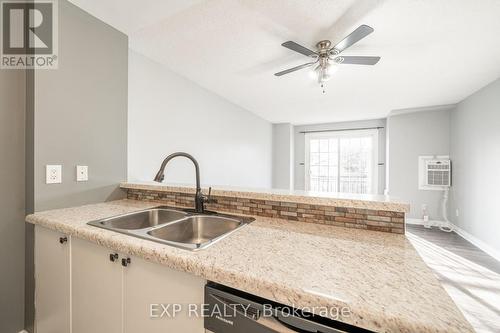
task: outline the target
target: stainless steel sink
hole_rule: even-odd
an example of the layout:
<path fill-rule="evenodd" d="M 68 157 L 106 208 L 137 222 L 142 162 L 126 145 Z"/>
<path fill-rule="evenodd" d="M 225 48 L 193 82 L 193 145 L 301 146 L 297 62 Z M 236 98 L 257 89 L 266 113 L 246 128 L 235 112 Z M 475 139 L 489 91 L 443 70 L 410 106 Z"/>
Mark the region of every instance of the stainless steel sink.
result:
<path fill-rule="evenodd" d="M 97 222 L 98 226 L 106 227 L 112 229 L 137 230 L 155 226 L 166 223 L 179 220 L 187 216 L 186 212 L 171 209 L 161 208 L 157 208 L 136 212 L 89 223 L 93 225 Z"/>
<path fill-rule="evenodd" d="M 201 215 L 197 216 L 192 216 L 174 223 L 171 223 L 161 227 L 155 228 L 147 233 L 149 236 L 160 239 L 164 241 L 185 244 L 197 248 L 201 247 L 205 244 L 213 242 L 220 237 L 226 235 L 235 230 L 243 224 L 243 222 L 234 218 L 230 218 L 218 216 L 212 216 Z"/>
<path fill-rule="evenodd" d="M 207 247 L 219 240 L 225 237 L 254 220 L 253 218 L 214 213 L 199 214 L 186 209 L 186 210 L 169 207 L 159 207 L 90 222 L 88 224 L 94 226 L 165 244 L 191 250 L 199 250 Z"/>

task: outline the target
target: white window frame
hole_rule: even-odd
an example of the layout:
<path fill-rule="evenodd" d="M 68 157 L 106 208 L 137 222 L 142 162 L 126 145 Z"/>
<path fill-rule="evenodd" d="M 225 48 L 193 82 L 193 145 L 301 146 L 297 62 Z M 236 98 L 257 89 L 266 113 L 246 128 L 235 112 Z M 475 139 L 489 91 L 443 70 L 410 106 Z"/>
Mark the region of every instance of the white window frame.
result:
<path fill-rule="evenodd" d="M 313 139 L 320 139 L 336 137 L 347 137 L 354 138 L 362 136 L 371 136 L 373 141 L 372 160 L 373 164 L 372 173 L 372 178 L 373 182 L 372 187 L 372 193 L 366 193 L 369 194 L 378 194 L 378 162 L 379 140 L 379 131 L 376 129 L 369 129 L 367 130 L 356 130 L 336 131 L 312 133 L 305 133 L 305 177 L 304 175 L 305 183 L 305 190 L 310 191 L 310 141 Z"/>

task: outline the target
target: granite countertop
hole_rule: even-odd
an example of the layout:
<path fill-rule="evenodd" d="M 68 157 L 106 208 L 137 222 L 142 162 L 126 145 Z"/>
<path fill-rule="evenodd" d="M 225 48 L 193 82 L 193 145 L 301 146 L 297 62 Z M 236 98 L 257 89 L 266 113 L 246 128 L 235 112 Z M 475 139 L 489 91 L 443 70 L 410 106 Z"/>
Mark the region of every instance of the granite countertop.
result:
<path fill-rule="evenodd" d="M 222 196 L 264 200 L 321 205 L 326 205 L 340 207 L 389 211 L 400 212 L 409 212 L 410 208 L 409 204 L 397 198 L 385 195 L 357 194 L 326 192 L 319 192 L 295 190 L 246 188 L 223 186 L 212 186 L 212 194 L 215 196 Z M 188 184 L 168 184 L 153 182 L 123 182 L 119 186 L 124 189 L 129 189 L 166 192 L 195 193 L 195 186 Z M 208 194 L 208 187 L 203 187 L 203 192 Z"/>
<path fill-rule="evenodd" d="M 87 225 L 89 221 L 156 206 L 157 204 L 131 200 L 121 200 L 105 203 L 42 212 L 27 216 L 27 222 L 39 225 L 87 240 L 125 254 L 136 256 L 219 283 L 285 304 L 303 308 L 312 308 L 321 311 L 321 307 L 348 308 L 339 319 L 344 322 L 378 332 L 473 332 L 471 327 L 432 273 L 406 238 L 393 234 L 257 217 L 255 221 L 208 248 L 196 253 Z"/>

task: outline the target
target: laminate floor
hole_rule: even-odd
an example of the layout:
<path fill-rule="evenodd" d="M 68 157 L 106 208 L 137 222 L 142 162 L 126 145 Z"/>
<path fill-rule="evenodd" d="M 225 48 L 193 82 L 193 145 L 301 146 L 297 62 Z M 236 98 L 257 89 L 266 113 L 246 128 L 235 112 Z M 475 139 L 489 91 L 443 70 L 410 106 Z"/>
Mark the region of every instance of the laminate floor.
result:
<path fill-rule="evenodd" d="M 433 270 L 445 289 L 474 328 L 479 333 L 500 333 L 500 262 L 496 260 L 454 232 L 450 233 L 443 232 L 437 228 L 428 229 L 418 225 L 407 225 L 407 237 L 419 253 L 428 266 Z"/>

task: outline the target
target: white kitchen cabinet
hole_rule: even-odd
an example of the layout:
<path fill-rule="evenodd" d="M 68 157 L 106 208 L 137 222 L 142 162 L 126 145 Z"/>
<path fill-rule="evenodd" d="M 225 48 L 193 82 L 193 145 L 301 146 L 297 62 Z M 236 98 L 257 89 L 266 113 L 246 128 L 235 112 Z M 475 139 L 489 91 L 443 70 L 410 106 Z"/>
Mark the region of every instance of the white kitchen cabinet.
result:
<path fill-rule="evenodd" d="M 138 258 L 132 257 L 129 265 L 123 269 L 123 285 L 124 333 L 132 333 L 143 332 L 154 333 L 177 332 L 204 333 L 203 317 L 189 316 L 188 304 L 196 304 L 199 310 L 203 301 L 205 280 L 190 274 L 173 270 L 164 266 L 146 261 Z M 181 310 L 173 317 L 166 316 L 166 313 L 173 314 L 173 304 L 179 304 Z M 164 313 L 162 305 L 168 310 Z M 153 313 L 151 317 L 151 308 Z"/>
<path fill-rule="evenodd" d="M 109 257 L 115 253 L 108 249 L 81 239 L 73 238 L 72 243 L 72 329 L 72 333 L 122 333 L 122 267 L 117 259 L 113 262 Z"/>
<path fill-rule="evenodd" d="M 199 312 L 204 298 L 205 280 L 190 274 L 178 271 L 135 257 L 129 257 L 90 242 L 76 238 L 71 238 L 46 228 L 35 226 L 36 333 L 129 333 L 146 332 L 150 333 L 179 332 L 204 333 L 202 316 L 188 316 L 188 304 L 197 304 Z M 173 318 L 164 315 L 162 306 L 171 307 L 179 303 L 182 311 Z"/>
<path fill-rule="evenodd" d="M 65 235 L 39 226 L 35 226 L 35 254 L 34 258 L 35 262 L 35 327 L 36 333 L 70 333 L 70 256 L 71 238 Z"/>

